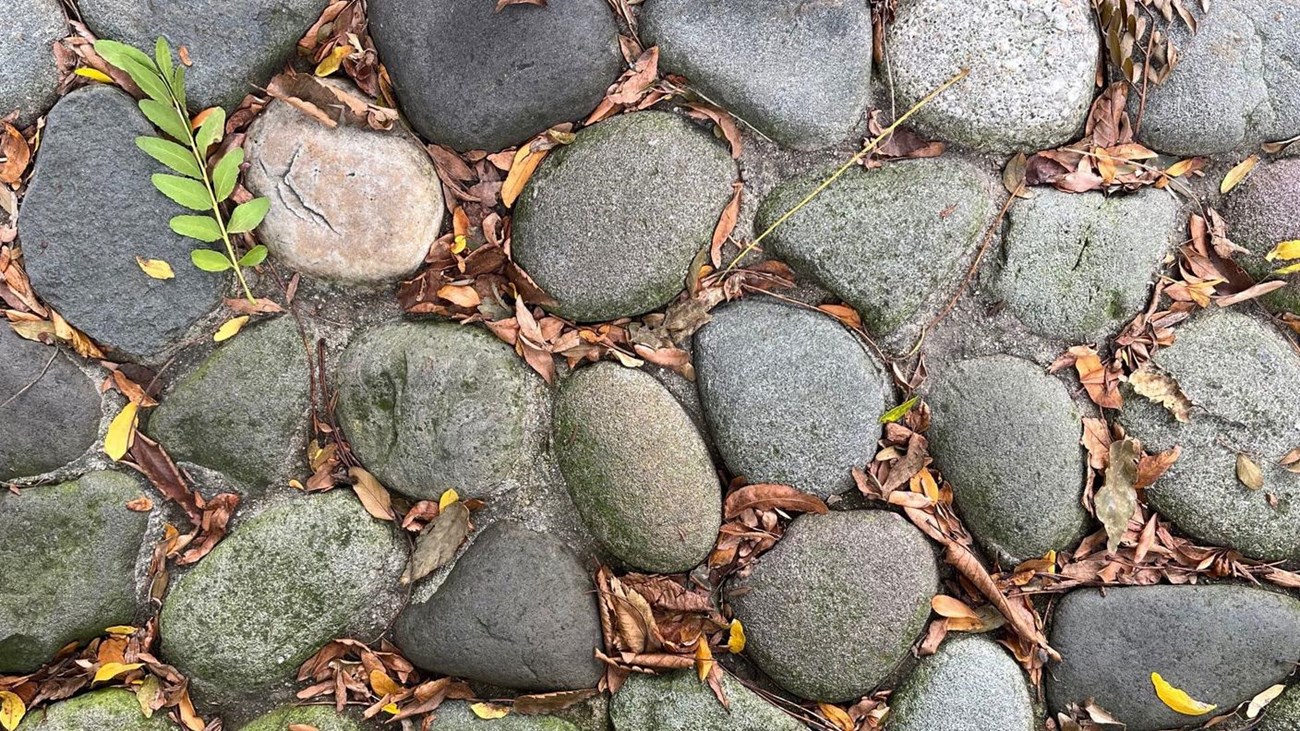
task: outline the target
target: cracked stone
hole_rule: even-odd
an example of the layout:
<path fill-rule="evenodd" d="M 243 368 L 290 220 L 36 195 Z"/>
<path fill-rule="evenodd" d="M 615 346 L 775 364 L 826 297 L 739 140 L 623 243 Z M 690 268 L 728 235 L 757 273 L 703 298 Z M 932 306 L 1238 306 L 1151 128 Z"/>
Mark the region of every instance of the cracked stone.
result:
<path fill-rule="evenodd" d="M 22 127 L 32 123 L 52 105 L 57 97 L 59 70 L 51 47 L 68 32 L 66 18 L 58 0 L 10 0 L 5 7 L 6 27 L 0 31 L 0 119 L 17 110 L 17 126 Z"/>

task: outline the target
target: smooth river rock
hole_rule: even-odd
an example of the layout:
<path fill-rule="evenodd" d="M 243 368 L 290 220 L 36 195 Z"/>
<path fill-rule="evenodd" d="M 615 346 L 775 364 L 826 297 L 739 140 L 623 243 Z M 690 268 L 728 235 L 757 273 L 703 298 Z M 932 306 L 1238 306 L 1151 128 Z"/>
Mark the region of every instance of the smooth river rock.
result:
<path fill-rule="evenodd" d="M 938 574 L 933 550 L 924 535 L 899 515 L 886 511 L 862 510 L 798 516 L 777 546 L 762 556 L 749 576 L 727 587 L 736 616 L 744 625 L 748 639 L 745 654 L 786 690 L 813 701 L 844 702 L 870 693 L 909 656 L 909 648 L 920 635 L 930 611 L 930 602 L 938 586 Z"/>
<path fill-rule="evenodd" d="M 890 697 L 890 709 L 885 728 L 890 731 L 1033 731 L 1038 729 L 1033 696 L 1026 677 L 1013 657 L 998 643 L 984 636 L 950 634 L 935 654 L 921 659 L 917 667 Z"/>
<path fill-rule="evenodd" d="M 763 299 L 746 299 L 715 310 L 712 320 L 695 335 L 695 361 L 702 404 L 715 444 L 730 471 L 752 483 L 776 482 L 824 497 L 852 488 L 851 468 L 867 464 L 874 453 L 881 428 L 878 418 L 894 400 L 890 381 L 882 366 L 849 331 L 824 314 Z"/>
<path fill-rule="evenodd" d="M 782 145 L 802 149 L 815 149 L 835 144 L 847 138 L 861 120 L 869 98 L 873 43 L 870 7 L 861 3 L 839 1 L 810 3 L 800 0 L 780 0 L 762 3 L 726 3 L 691 0 L 649 0 L 642 4 L 639 31 L 644 43 L 660 47 L 660 68 L 687 77 L 692 88 Z"/>
<path fill-rule="evenodd" d="M 969 359 L 935 371 L 927 387 L 926 400 L 932 410 L 932 423 L 928 435 L 934 461 L 953 486 L 956 506 L 969 530 L 982 545 L 999 558 L 1014 563 L 1065 548 L 1082 535 L 1089 519 L 1081 504 L 1085 465 L 1079 441 L 1082 433 L 1081 416 L 1065 384 L 1033 363 L 1012 356 L 998 355 Z"/>
<path fill-rule="evenodd" d="M 562 383 L 555 405 L 554 441 L 556 456 L 580 517 L 606 550 L 631 567 L 655 573 L 685 572 L 702 562 L 715 543 L 721 519 L 721 488 L 705 443 L 687 414 L 670 392 L 648 373 L 611 363 L 599 363 L 576 371 Z"/>
<path fill-rule="evenodd" d="M 62 98 L 50 113 L 31 184 L 20 208 L 19 231 L 28 275 L 36 292 L 73 325 L 101 344 L 136 358 L 154 356 L 181 338 L 193 324 L 217 306 L 228 278 L 199 270 L 190 263 L 190 252 L 198 243 L 169 230 L 170 217 L 187 212 L 154 188 L 149 176 L 168 170 L 135 147 L 136 136 L 158 134 L 128 95 L 110 86 L 97 85 L 78 90 Z M 135 258 L 169 261 L 176 274 L 172 280 L 157 280 L 143 273 Z"/>
<path fill-rule="evenodd" d="M 515 205 L 512 251 L 514 258 L 559 304 L 551 309 L 557 315 L 580 321 L 601 321 L 641 314 L 666 304 L 684 288 L 691 260 L 709 243 L 718 217 L 731 195 L 736 168 L 727 151 L 705 131 L 683 117 L 666 112 L 648 111 L 617 116 L 580 131 L 573 143 L 551 152 L 530 179 Z"/>
<path fill-rule="evenodd" d="M 680 671 L 664 676 L 631 675 L 610 702 L 609 715 L 614 731 L 804 731 L 805 726 L 743 685 L 729 673 L 723 672 L 722 687 L 731 707 L 724 709 L 708 685 L 701 683 L 692 671 Z"/>
<path fill-rule="evenodd" d="M 16 731 L 180 731 L 180 727 L 170 721 L 164 711 L 157 711 L 150 717 L 144 716 L 134 692 L 117 688 L 111 688 L 86 693 L 53 703 L 47 707 L 28 712 Z"/>
<path fill-rule="evenodd" d="M 499 719 L 481 719 L 473 713 L 468 702 L 458 701 L 449 701 L 441 704 L 436 710 L 433 722 L 428 726 L 428 731 L 578 731 L 577 727 L 566 721 L 552 716 L 536 715 L 525 715 L 513 712 Z"/>
<path fill-rule="evenodd" d="M 305 705 L 299 706 L 287 705 L 275 709 L 255 719 L 241 727 L 239 731 L 286 731 L 290 725 L 304 725 L 320 731 L 362 731 L 363 725 L 350 715 L 338 713 L 331 705 Z"/>
<path fill-rule="evenodd" d="M 59 72 L 53 52 L 54 43 L 69 33 L 64 12 L 58 0 L 11 0 L 5 5 L 6 25 L 0 32 L 0 119 L 17 110 L 17 125 L 22 126 L 32 123 L 56 101 Z"/>
<path fill-rule="evenodd" d="M 1279 160 L 1259 165 L 1226 199 L 1223 210 L 1229 225 L 1229 236 L 1236 243 L 1248 249 L 1250 253 L 1236 259 L 1255 277 L 1262 280 L 1270 271 L 1296 262 L 1277 260 L 1268 263 L 1263 257 L 1282 241 L 1300 240 L 1300 158 Z M 1261 299 L 1270 309 L 1300 313 L 1300 281 L 1294 274 L 1286 277 L 1290 282 L 1284 287 L 1265 296 Z"/>
<path fill-rule="evenodd" d="M 1053 712 L 1063 711 L 1070 702 L 1081 703 L 1091 698 L 1126 724 L 1128 731 L 1154 731 L 1208 721 L 1210 716 L 1192 717 L 1174 712 L 1156 697 L 1150 676 L 1154 672 L 1200 701 L 1217 705 L 1222 713 L 1289 676 L 1300 656 L 1300 601 L 1282 593 L 1241 585 L 1182 586 L 1161 585 L 1145 587 L 1111 587 L 1104 594 L 1094 589 L 1075 590 L 1056 605 L 1049 640 L 1065 659 L 1045 671 L 1047 696 Z"/>

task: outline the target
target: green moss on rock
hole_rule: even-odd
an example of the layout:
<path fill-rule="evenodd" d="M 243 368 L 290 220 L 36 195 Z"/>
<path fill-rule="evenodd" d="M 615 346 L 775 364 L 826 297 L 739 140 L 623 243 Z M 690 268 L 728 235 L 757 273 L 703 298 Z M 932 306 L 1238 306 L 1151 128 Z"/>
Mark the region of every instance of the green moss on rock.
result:
<path fill-rule="evenodd" d="M 76 696 L 30 712 L 18 727 L 18 731 L 179 731 L 179 727 L 169 720 L 165 712 L 157 711 L 150 717 L 145 717 L 134 693 L 119 689 L 107 689 Z"/>
<path fill-rule="evenodd" d="M 550 716 L 538 715 L 534 716 L 511 713 L 499 719 L 481 719 L 475 716 L 466 702 L 455 701 L 443 703 L 438 708 L 428 731 L 577 731 L 576 727 L 564 720 Z"/>
<path fill-rule="evenodd" d="M 803 731 L 805 726 L 745 687 L 728 673 L 723 673 L 722 688 L 730 704 L 729 709 L 723 707 L 707 684 L 699 682 L 692 671 L 682 671 L 664 676 L 631 675 L 610 701 L 610 718 L 615 731 Z"/>
<path fill-rule="evenodd" d="M 255 719 L 242 727 L 239 731 L 284 731 L 292 724 L 300 724 L 310 726 L 319 731 L 362 731 L 363 725 L 350 715 L 338 713 L 332 705 L 288 705 L 273 710 Z"/>

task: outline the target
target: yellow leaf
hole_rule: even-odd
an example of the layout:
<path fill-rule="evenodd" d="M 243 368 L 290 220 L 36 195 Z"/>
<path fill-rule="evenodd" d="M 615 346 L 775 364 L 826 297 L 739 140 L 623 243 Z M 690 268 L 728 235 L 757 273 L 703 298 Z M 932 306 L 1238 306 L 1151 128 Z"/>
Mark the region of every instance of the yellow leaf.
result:
<path fill-rule="evenodd" d="M 1216 708 L 1216 704 L 1208 704 L 1193 699 L 1189 694 L 1165 681 L 1158 672 L 1151 672 L 1151 680 L 1158 698 L 1167 706 L 1179 714 L 1190 716 L 1199 716 L 1208 713 Z"/>
<path fill-rule="evenodd" d="M 978 620 L 979 616 L 972 608 L 960 600 L 947 595 L 938 594 L 931 599 L 931 606 L 933 611 L 940 616 L 946 618 L 961 618 Z"/>
<path fill-rule="evenodd" d="M 206 725 L 202 718 L 198 717 L 188 692 L 188 688 L 183 688 L 177 704 L 177 709 L 184 726 L 192 731 L 203 731 Z"/>
<path fill-rule="evenodd" d="M 339 68 L 344 58 L 351 54 L 353 50 L 350 45 L 341 45 L 336 47 L 323 59 L 319 63 L 314 70 L 314 74 L 318 77 L 326 77 L 336 72 Z"/>
<path fill-rule="evenodd" d="M 1266 260 L 1271 261 L 1279 258 L 1285 261 L 1300 258 L 1300 239 L 1295 239 L 1279 242 L 1271 251 L 1266 254 Z"/>
<path fill-rule="evenodd" d="M 502 202 L 507 208 L 512 207 L 522 189 L 546 155 L 549 150 L 533 151 L 530 144 L 525 144 L 516 152 L 514 160 L 501 189 Z"/>
<path fill-rule="evenodd" d="M 74 70 L 75 74 L 98 82 L 111 84 L 114 81 L 108 75 L 96 69 L 89 67 L 80 67 Z"/>
<path fill-rule="evenodd" d="M 837 706 L 832 705 L 825 703 L 818 703 L 818 708 L 822 716 L 832 723 L 834 726 L 842 731 L 854 731 L 856 725 L 847 712 Z"/>
<path fill-rule="evenodd" d="M 127 625 L 116 625 L 105 628 L 106 634 L 128 636 L 135 633 L 139 629 L 135 627 Z"/>
<path fill-rule="evenodd" d="M 382 670 L 377 668 L 370 671 L 369 679 L 371 687 L 376 694 L 382 697 L 388 695 L 396 695 L 402 691 L 402 687 L 397 683 Z"/>
<path fill-rule="evenodd" d="M 732 619 L 729 629 L 728 648 L 732 654 L 738 654 L 743 651 L 746 643 L 746 636 L 742 623 L 737 619 Z"/>
<path fill-rule="evenodd" d="M 1171 177 L 1178 177 L 1183 175 L 1190 171 L 1197 162 L 1197 158 L 1189 158 L 1178 161 L 1165 170 L 1165 174 Z"/>
<path fill-rule="evenodd" d="M 26 711 L 25 704 L 19 696 L 9 691 L 0 691 L 0 725 L 7 731 L 14 731 L 24 716 Z"/>
<path fill-rule="evenodd" d="M 457 502 L 459 499 L 459 495 L 455 489 L 448 489 L 442 493 L 439 499 L 439 511 L 443 510 L 453 503 Z"/>
<path fill-rule="evenodd" d="M 108 429 L 104 444 L 104 451 L 113 461 L 118 461 L 123 458 L 133 442 L 138 419 L 138 405 L 133 402 L 129 402 L 112 421 Z"/>
<path fill-rule="evenodd" d="M 398 707 L 395 703 L 390 703 L 382 707 L 383 711 L 391 715 L 397 715 L 400 711 Z"/>
<path fill-rule="evenodd" d="M 231 319 L 222 324 L 212 338 L 216 342 L 222 342 L 235 336 L 244 326 L 250 320 L 249 316 L 240 316 Z"/>
<path fill-rule="evenodd" d="M 482 702 L 478 702 L 470 705 L 470 709 L 478 718 L 487 720 L 494 719 L 498 719 L 508 715 L 510 709 L 508 707 Z"/>
<path fill-rule="evenodd" d="M 1279 269 L 1274 272 L 1274 274 L 1281 275 L 1286 275 L 1300 271 L 1300 263 L 1295 263 Z"/>
<path fill-rule="evenodd" d="M 708 676 L 713 669 L 714 661 L 712 653 L 708 645 L 707 638 L 700 636 L 695 652 L 695 661 L 698 677 L 701 682 L 705 681 Z"/>
<path fill-rule="evenodd" d="M 1220 187 L 1220 193 L 1226 194 L 1238 185 L 1252 171 L 1259 161 L 1259 156 L 1252 154 L 1240 163 L 1232 168 L 1225 176 L 1222 181 Z"/>
<path fill-rule="evenodd" d="M 93 682 L 101 682 L 115 678 L 130 671 L 143 667 L 143 663 L 125 663 L 109 662 L 102 665 L 95 673 Z"/>
<path fill-rule="evenodd" d="M 163 260 L 153 259 L 147 259 L 137 256 L 136 259 L 138 265 L 142 271 L 152 278 L 162 280 L 173 279 L 175 275 L 173 270 L 169 263 Z"/>

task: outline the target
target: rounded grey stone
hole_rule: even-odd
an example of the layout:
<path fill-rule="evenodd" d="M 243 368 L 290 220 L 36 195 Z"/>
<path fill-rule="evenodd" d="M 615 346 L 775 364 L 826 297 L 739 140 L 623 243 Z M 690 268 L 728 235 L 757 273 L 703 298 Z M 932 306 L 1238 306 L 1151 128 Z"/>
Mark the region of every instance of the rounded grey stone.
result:
<path fill-rule="evenodd" d="M 809 700 L 836 702 L 853 700 L 871 692 L 909 656 L 909 649 L 923 629 L 939 579 L 934 554 L 924 535 L 898 515 L 887 511 L 861 510 L 799 516 L 790 526 L 782 540 L 758 560 L 750 576 L 728 586 L 732 605 L 747 634 L 746 656 L 785 689 Z"/>
<path fill-rule="evenodd" d="M 231 110 L 248 94 L 257 94 L 294 54 L 297 42 L 318 18 L 328 4 L 327 0 L 206 0 L 202 2 L 162 3 L 151 0 L 79 0 L 78 6 L 86 25 L 101 38 L 109 38 L 133 45 L 152 55 L 156 40 L 160 35 L 167 38 L 174 50 L 185 45 L 192 64 L 186 71 L 187 101 L 193 111 L 215 105 Z"/>
<path fill-rule="evenodd" d="M 854 167 L 766 238 L 767 249 L 859 311 L 868 330 L 878 337 L 913 332 L 936 314 L 965 276 L 965 270 L 994 214 L 993 191 L 996 183 L 973 163 L 953 156 L 893 163 L 872 171 Z M 798 203 L 834 170 L 829 168 L 782 183 L 763 200 L 756 215 L 755 230 L 764 230 Z"/>
<path fill-rule="evenodd" d="M 136 136 L 158 134 L 129 96 L 113 87 L 97 85 L 76 90 L 59 101 L 50 113 L 31 183 L 21 206 L 18 226 L 28 275 L 36 292 L 73 325 L 101 344 L 135 358 L 155 355 L 182 336 L 194 323 L 218 305 L 227 277 L 198 270 L 190 262 L 190 253 L 197 243 L 169 230 L 170 217 L 187 212 L 154 188 L 150 175 L 168 171 L 135 147 Z M 136 257 L 169 261 L 176 274 L 172 280 L 157 280 L 146 275 L 137 264 Z"/>
<path fill-rule="evenodd" d="M 552 312 L 579 321 L 602 321 L 640 314 L 666 304 L 683 289 L 691 260 L 708 244 L 719 215 L 730 196 L 736 168 L 726 150 L 701 129 L 684 118 L 666 112 L 648 111 L 618 116 L 580 131 L 573 143 L 551 152 L 527 183 L 515 206 L 512 251 L 514 258 L 557 303 Z"/>
<path fill-rule="evenodd" d="M 660 68 L 686 76 L 691 87 L 784 146 L 810 150 L 833 145 L 845 139 L 859 123 L 869 99 L 873 41 L 870 9 L 866 4 L 840 1 L 815 3 L 793 0 L 758 3 L 698 2 L 694 0 L 650 0 L 642 5 L 639 29 L 642 40 L 660 48 Z"/>
<path fill-rule="evenodd" d="M 310 276 L 342 281 L 381 282 L 408 276 L 422 264 L 432 242 L 438 237 L 444 210 L 440 183 L 428 154 L 417 140 L 400 129 L 385 132 L 343 124 L 331 129 L 285 102 L 274 99 L 253 124 L 246 142 L 250 164 L 245 182 L 252 194 L 269 197 L 272 205 L 257 232 L 274 256 L 290 267 Z"/>
<path fill-rule="evenodd" d="M 950 635 L 934 655 L 922 658 L 917 667 L 890 698 L 890 709 L 885 728 L 890 731 L 1037 731 L 1033 698 L 1027 680 L 1016 662 L 1000 644 L 980 635 Z"/>
<path fill-rule="evenodd" d="M 285 314 L 267 323 L 248 327 L 214 351 L 168 391 L 150 417 L 147 432 L 167 449 L 173 458 L 199 464 L 258 488 L 273 483 L 302 458 L 309 424 L 310 386 L 307 350 L 293 318 Z"/>
<path fill-rule="evenodd" d="M 1057 604 L 1051 623 L 1050 643 L 1065 659 L 1045 672 L 1047 696 L 1053 712 L 1062 712 L 1070 702 L 1082 703 L 1090 698 L 1126 724 L 1128 731 L 1156 731 L 1209 720 L 1209 716 L 1191 717 L 1176 713 L 1157 698 L 1150 678 L 1152 671 L 1198 700 L 1229 710 L 1290 675 L 1300 654 L 1300 601 L 1280 593 L 1241 585 L 1110 587 L 1104 593 L 1091 589 L 1073 591 Z"/>
<path fill-rule="evenodd" d="M 925 397 L 933 412 L 929 436 L 935 462 L 953 486 L 956 507 L 973 536 L 994 555 L 1014 563 L 1068 547 L 1087 528 L 1088 516 L 1081 505 L 1085 466 L 1080 441 L 1082 430 L 1081 416 L 1065 384 L 1033 363 L 1011 356 L 997 355 L 961 361 L 933 374 Z"/>
<path fill-rule="evenodd" d="M 337 414 L 357 456 L 385 485 L 414 497 L 435 499 L 451 487 L 465 496 L 492 498 L 529 481 L 544 448 L 549 398 L 545 385 L 507 346 L 486 330 L 447 323 L 402 323 L 376 327 L 351 344 L 342 356 L 336 375 L 339 393 Z"/>
<path fill-rule="evenodd" d="M 1265 708 L 1260 721 L 1254 731 L 1300 731 L 1300 687 L 1293 683 L 1277 698 Z"/>
<path fill-rule="evenodd" d="M 58 0 L 9 0 L 5 6 L 6 24 L 0 32 L 0 119 L 15 111 L 19 112 L 16 123 L 21 127 L 32 123 L 56 101 L 59 71 L 53 52 L 54 43 L 68 34 L 67 20 Z"/>
<path fill-rule="evenodd" d="M 135 570 L 149 515 L 127 509 L 125 504 L 144 495 L 139 479 L 117 472 L 92 472 L 71 483 L 21 489 L 17 494 L 0 490 L 0 563 L 12 577 L 21 577 L 0 593 L 0 673 L 24 673 L 52 659 L 55 653 L 69 642 L 87 640 L 102 633 L 105 627 L 132 623 L 136 615 Z"/>
<path fill-rule="evenodd" d="M 256 718 L 240 728 L 240 731 L 286 731 L 290 725 L 299 724 L 311 727 L 319 731 L 363 731 L 363 726 L 350 715 L 338 713 L 332 706 L 322 705 L 285 705 Z"/>
<path fill-rule="evenodd" d="M 562 383 L 555 406 L 554 441 L 556 456 L 573 501 L 586 526 L 608 551 L 631 567 L 656 573 L 686 572 L 704 560 L 715 543 L 721 520 L 721 489 L 705 443 L 681 405 L 652 375 L 611 363 L 599 363 L 576 371 Z"/>
<path fill-rule="evenodd" d="M 501 718 L 488 720 L 478 718 L 470 709 L 470 703 L 459 701 L 449 701 L 439 705 L 435 712 L 433 721 L 427 731 L 579 731 L 576 727 L 564 720 L 552 716 L 524 715 L 513 712 Z"/>
<path fill-rule="evenodd" d="M 1126 430 L 1152 453 L 1182 446 L 1181 458 L 1145 493 L 1149 504 L 1191 536 L 1210 545 L 1229 546 L 1257 559 L 1278 560 L 1300 557 L 1300 476 L 1283 468 L 1278 461 L 1300 442 L 1300 359 L 1288 338 L 1273 328 L 1241 312 L 1218 310 L 1197 317 L 1177 329 L 1174 345 L 1157 351 L 1153 364 L 1175 380 L 1194 405 L 1188 423 L 1178 423 L 1167 410 L 1129 391 L 1120 418 Z M 1255 492 L 1236 479 L 1237 453 L 1243 453 L 1263 470 L 1264 486 Z"/>
<path fill-rule="evenodd" d="M 521 690 L 551 691 L 594 687 L 604 671 L 593 653 L 603 645 L 594 588 L 590 574 L 576 555 L 557 539 L 508 521 L 497 521 L 483 530 L 456 563 L 444 582 L 426 602 L 407 606 L 394 626 L 395 641 L 412 663 L 434 672 Z"/>
<path fill-rule="evenodd" d="M 1107 197 L 1095 192 L 1076 194 L 1047 189 L 1036 191 L 1033 199 L 1019 201 L 1010 211 L 1000 264 L 992 290 L 1008 304 L 1008 309 L 1029 329 L 1045 337 L 1063 340 L 1096 342 L 1113 334 L 1147 304 L 1153 277 L 1165 255 L 1184 239 L 1185 222 L 1179 202 L 1169 192 L 1148 188 L 1130 195 Z"/>
<path fill-rule="evenodd" d="M 680 671 L 664 676 L 650 676 L 637 673 L 629 676 L 621 688 L 610 700 L 609 717 L 615 731 L 804 731 L 805 726 L 743 685 L 729 673 L 722 674 L 722 688 L 730 704 L 730 708 L 724 708 L 708 685 L 700 682 L 691 671 Z"/>
<path fill-rule="evenodd" d="M 1148 86 L 1139 138 L 1144 144 L 1165 153 L 1179 155 L 1220 154 L 1269 140 L 1281 140 L 1300 134 L 1300 68 L 1294 60 L 1300 56 L 1300 0 L 1225 0 L 1209 4 L 1210 10 L 1204 15 L 1196 2 L 1185 5 L 1199 19 L 1197 32 L 1192 34 L 1180 20 L 1169 25 L 1168 37 L 1178 50 L 1178 63 L 1165 82 Z M 1130 94 L 1130 111 L 1135 114 L 1141 102 L 1139 94 Z"/>
<path fill-rule="evenodd" d="M 1223 210 L 1229 225 L 1229 235 L 1233 241 L 1249 250 L 1249 254 L 1237 257 L 1237 261 L 1259 280 L 1275 269 L 1292 263 L 1279 260 L 1269 262 L 1262 258 L 1280 242 L 1300 239 L 1300 158 L 1279 160 L 1259 165 L 1226 199 Z M 1300 313 L 1300 281 L 1292 274 L 1286 286 L 1261 298 L 1270 309 Z"/>
<path fill-rule="evenodd" d="M 893 398 L 890 382 L 883 368 L 855 337 L 827 315 L 763 299 L 745 299 L 714 311 L 712 320 L 695 335 L 695 363 L 701 400 L 715 445 L 730 471 L 752 483 L 778 482 L 824 498 L 853 487 L 851 468 L 867 464 L 874 452 L 881 428 L 879 418 Z"/>
<path fill-rule="evenodd" d="M 618 28 L 610 7 L 602 0 L 568 0 L 544 5 L 514 4 L 497 10 L 494 3 L 457 0 L 373 0 L 369 5 L 370 31 L 390 73 L 400 102 L 412 125 L 428 140 L 460 150 L 483 149 L 492 152 L 520 143 L 556 124 L 579 119 L 595 108 L 624 67 L 617 43 Z"/>
<path fill-rule="evenodd" d="M 36 475 L 64 466 L 84 453 L 95 441 L 101 419 L 101 396 L 93 384 L 61 349 L 23 339 L 4 323 L 0 323 L 0 480 Z"/>
<path fill-rule="evenodd" d="M 884 39 L 897 108 L 908 109 L 965 67 L 970 74 L 914 114 L 915 126 L 931 135 L 979 150 L 997 153 L 1030 152 L 1067 144 L 1082 132 L 1092 99 L 1100 41 L 1087 0 L 1012 0 L 990 4 L 979 0 L 902 0 Z"/>
<path fill-rule="evenodd" d="M 398 590 L 398 578 L 407 557 L 390 524 L 370 518 L 351 491 L 297 496 L 240 523 L 194 568 L 174 581 L 160 612 L 161 651 L 166 661 L 178 667 L 205 696 L 217 702 L 237 703 L 262 699 L 269 690 L 292 678 L 301 664 L 329 640 L 372 629 L 388 618 L 371 616 Z"/>
<path fill-rule="evenodd" d="M 132 731 L 178 731 L 179 727 L 170 721 L 165 712 L 157 711 L 150 717 L 144 717 L 135 693 L 123 689 L 111 688 L 78 695 L 52 704 L 44 708 L 28 712 L 16 731 L 89 731 L 93 730 Z"/>

